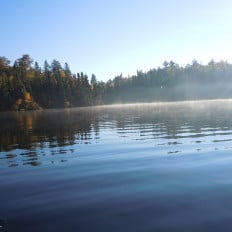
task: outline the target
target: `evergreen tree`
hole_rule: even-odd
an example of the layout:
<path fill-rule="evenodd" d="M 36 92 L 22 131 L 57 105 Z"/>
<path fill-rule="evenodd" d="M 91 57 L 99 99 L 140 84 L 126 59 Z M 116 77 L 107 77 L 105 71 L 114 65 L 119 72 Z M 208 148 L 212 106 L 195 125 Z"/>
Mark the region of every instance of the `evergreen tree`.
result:
<path fill-rule="evenodd" d="M 39 105 L 44 108 L 53 108 L 83 106 L 102 104 L 109 104 L 117 102 L 138 102 L 161 101 L 199 99 L 222 98 L 232 98 L 232 65 L 225 61 L 218 62 L 211 60 L 207 65 L 203 65 L 194 60 L 189 64 L 184 67 L 181 67 L 173 61 L 165 61 L 162 67 L 151 69 L 147 72 L 137 71 L 136 75 L 125 77 L 121 74 L 106 82 L 99 82 L 93 73 L 90 80 L 88 76 L 82 72 L 73 75 L 67 63 L 62 67 L 59 61 L 53 60 L 50 66 L 46 60 L 42 70 L 36 61 L 32 67 L 33 60 L 28 55 L 24 55 L 11 65 L 9 60 L 3 56 L 0 57 L 0 110 L 8 110 L 13 109 L 17 110 L 30 109 L 37 109 Z"/>

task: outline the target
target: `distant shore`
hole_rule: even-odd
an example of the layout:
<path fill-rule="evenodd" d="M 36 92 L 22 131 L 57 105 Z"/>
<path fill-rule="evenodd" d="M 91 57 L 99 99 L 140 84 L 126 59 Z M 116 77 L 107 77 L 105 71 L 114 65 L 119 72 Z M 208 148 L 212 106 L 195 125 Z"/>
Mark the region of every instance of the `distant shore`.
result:
<path fill-rule="evenodd" d="M 186 105 L 193 106 L 196 104 L 201 104 L 220 103 L 225 102 L 229 103 L 230 101 L 232 104 L 232 98 L 227 98 L 229 99 L 209 99 L 189 100 L 170 101 L 144 102 L 124 103 L 123 103 L 106 104 L 89 106 L 74 107 L 62 108 L 41 108 L 41 107 L 34 109 L 27 109 L 15 110 L 1 111 L 2 113 L 5 112 L 22 112 L 41 111 L 54 111 L 78 109 L 78 110 L 106 108 L 114 108 L 121 107 L 119 108 L 133 107 L 137 105 L 138 107 L 145 106 L 149 106 L 154 105 L 152 106 L 162 107 L 176 105 Z"/>
<path fill-rule="evenodd" d="M 72 73 L 67 62 L 63 66 L 58 60 L 54 60 L 49 64 L 46 59 L 42 68 L 26 53 L 12 64 L 6 57 L 0 56 L 0 111 L 22 111 L 63 108 L 105 105 L 128 103 L 126 104 L 149 102 L 168 102 L 202 100 L 227 99 L 232 97 L 232 64 L 225 61 L 216 62 L 212 60 L 206 65 L 202 65 L 195 60 L 192 63 L 182 67 L 172 61 L 163 63 L 163 67 L 153 68 L 146 72 L 138 71 L 136 75 L 124 77 L 122 74 L 105 82 L 97 80 L 96 76 L 92 73 L 91 77 L 82 72 L 78 73 Z"/>

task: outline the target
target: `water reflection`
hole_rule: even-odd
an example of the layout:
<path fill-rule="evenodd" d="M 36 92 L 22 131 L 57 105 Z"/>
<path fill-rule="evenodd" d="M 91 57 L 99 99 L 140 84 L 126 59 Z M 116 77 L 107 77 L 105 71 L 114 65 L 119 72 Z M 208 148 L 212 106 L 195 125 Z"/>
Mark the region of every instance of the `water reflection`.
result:
<path fill-rule="evenodd" d="M 126 106 L 103 107 L 23 113 L 10 113 L 0 114 L 0 148 L 0 173 L 1 177 L 0 196 L 1 201 L 0 216 L 7 219 L 11 231 L 35 232 L 40 231 L 99 231 L 103 232 L 130 231 L 231 231 L 232 206 L 231 202 L 232 184 L 231 178 L 232 174 L 231 166 L 232 162 L 231 152 L 232 124 L 230 117 L 232 110 L 232 101 L 216 101 L 200 103 L 157 104 Z"/>
<path fill-rule="evenodd" d="M 44 161 L 51 164 L 58 160 L 63 163 L 73 156 L 78 156 L 78 145 L 85 144 L 101 143 L 106 140 L 115 141 L 124 141 L 129 142 L 134 141 L 146 143 L 152 142 L 155 146 L 155 149 L 165 149 L 166 154 L 181 154 L 186 148 L 199 152 L 206 149 L 214 143 L 213 150 L 227 149 L 231 149 L 232 121 L 230 120 L 232 113 L 232 101 L 210 101 L 206 102 L 197 102 L 158 104 L 152 104 L 99 107 L 62 110 L 51 110 L 39 112 L 2 113 L 0 116 L 0 160 L 6 160 L 9 167 L 16 167 L 22 165 L 40 166 Z M 58 154 L 59 158 L 52 158 Z"/>

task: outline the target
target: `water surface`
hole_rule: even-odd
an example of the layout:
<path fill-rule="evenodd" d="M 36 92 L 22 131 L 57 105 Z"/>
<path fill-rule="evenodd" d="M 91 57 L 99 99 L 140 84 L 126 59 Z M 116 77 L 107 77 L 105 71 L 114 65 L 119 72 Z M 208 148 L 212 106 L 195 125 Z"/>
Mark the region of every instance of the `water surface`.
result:
<path fill-rule="evenodd" d="M 0 217 L 7 219 L 10 231 L 34 232 L 45 231 L 117 232 L 122 231 L 130 232 L 167 231 L 230 231 L 232 227 L 232 119 L 232 100 L 225 100 L 211 101 L 145 104 L 57 110 L 49 110 L 38 112 L 0 113 Z"/>

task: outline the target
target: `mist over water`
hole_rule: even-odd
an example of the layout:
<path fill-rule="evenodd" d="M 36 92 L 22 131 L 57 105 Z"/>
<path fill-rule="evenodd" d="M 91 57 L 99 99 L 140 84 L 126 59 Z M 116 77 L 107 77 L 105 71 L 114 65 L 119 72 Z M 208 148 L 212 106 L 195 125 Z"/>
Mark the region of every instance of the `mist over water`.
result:
<path fill-rule="evenodd" d="M 115 231 L 231 231 L 232 203 L 231 199 L 232 187 L 232 142 L 232 100 L 216 100 L 214 101 L 200 101 L 161 103 L 135 104 L 53 110 L 19 113 L 1 113 L 0 118 L 0 173 L 1 177 L 0 190 L 0 217 L 7 218 L 10 231 Z"/>

